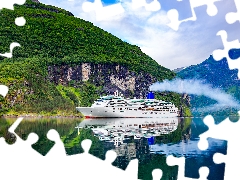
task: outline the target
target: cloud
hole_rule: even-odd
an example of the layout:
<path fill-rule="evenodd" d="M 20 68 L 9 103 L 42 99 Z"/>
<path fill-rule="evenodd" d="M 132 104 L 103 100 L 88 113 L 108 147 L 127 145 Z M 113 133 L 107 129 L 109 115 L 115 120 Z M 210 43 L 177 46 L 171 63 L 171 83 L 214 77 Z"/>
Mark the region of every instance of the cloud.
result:
<path fill-rule="evenodd" d="M 151 86 L 150 85 L 150 90 L 155 91 L 170 91 L 178 93 L 185 93 L 195 95 L 202 95 L 210 98 L 217 101 L 217 104 L 211 105 L 213 106 L 206 107 L 203 109 L 214 110 L 229 107 L 235 108 L 239 108 L 240 104 L 230 95 L 226 93 L 219 89 L 213 88 L 212 88 L 210 84 L 206 84 L 199 80 L 192 79 L 188 80 L 175 79 L 170 81 L 168 80 L 164 81 L 160 83 L 156 83 Z"/>
<path fill-rule="evenodd" d="M 175 31 L 168 27 L 169 20 L 167 16 L 167 11 L 170 9 L 163 9 L 166 7 L 160 6 L 160 10 L 156 11 L 147 11 L 145 1 L 141 0 L 142 3 L 138 7 L 133 5 L 131 0 L 121 0 L 112 7 L 114 11 L 114 7 L 122 13 L 117 14 L 111 13 L 107 14 L 102 12 L 101 10 L 85 12 L 83 10 L 82 5 L 89 1 L 83 0 L 76 0 L 72 1 L 62 0 L 39 0 L 43 3 L 51 4 L 66 9 L 71 12 L 76 16 L 91 22 L 95 25 L 132 44 L 137 45 L 141 48 L 143 52 L 150 56 L 160 64 L 170 69 L 187 66 L 200 63 L 209 57 L 215 49 L 223 48 L 221 38 L 217 37 L 216 34 L 220 29 L 227 29 L 230 40 L 237 36 L 240 30 L 239 26 L 235 24 L 230 26 L 226 23 L 225 16 L 227 12 L 234 12 L 234 4 L 233 0 L 217 2 L 218 10 L 218 15 L 211 17 L 206 14 L 206 8 L 203 6 L 194 9 L 197 16 L 197 21 L 189 21 L 181 24 L 179 30 Z M 180 15 L 186 18 L 189 14 L 183 6 L 179 6 Z M 121 7 L 124 9 L 124 13 L 120 11 Z M 108 7 L 110 13 L 111 6 Z M 157 3 L 156 0 L 151 2 Z"/>

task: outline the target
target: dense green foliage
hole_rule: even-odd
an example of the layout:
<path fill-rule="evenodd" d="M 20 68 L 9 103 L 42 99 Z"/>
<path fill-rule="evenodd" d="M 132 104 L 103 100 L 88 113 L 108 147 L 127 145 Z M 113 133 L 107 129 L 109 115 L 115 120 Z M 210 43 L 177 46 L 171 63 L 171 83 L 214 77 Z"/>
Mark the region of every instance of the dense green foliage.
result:
<path fill-rule="evenodd" d="M 74 65 L 86 62 L 107 64 L 120 64 L 126 66 L 128 69 L 137 73 L 146 72 L 157 78 L 160 81 L 164 79 L 170 79 L 174 77 L 175 73 L 163 67 L 141 51 L 139 47 L 125 42 L 105 31 L 95 26 L 91 23 L 75 17 L 69 12 L 59 8 L 38 3 L 27 0 L 25 4 L 20 6 L 15 5 L 15 11 L 4 9 L 0 12 L 1 27 L 0 28 L 1 35 L 0 40 L 0 53 L 9 52 L 9 46 L 12 42 L 16 42 L 20 43 L 21 47 L 14 48 L 13 54 L 13 58 L 9 59 L 0 57 L 0 83 L 9 86 L 9 92 L 6 99 L 0 98 L 0 114 L 4 114 L 11 109 L 7 114 L 42 114 L 46 115 L 55 114 L 68 115 L 76 113 L 75 107 L 79 105 L 84 106 L 89 106 L 102 90 L 101 88 L 87 82 L 80 84 L 77 88 L 73 88 L 70 83 L 67 87 L 57 86 L 49 81 L 47 77 L 48 73 L 48 66 L 61 65 Z M 26 25 L 21 27 L 14 25 L 15 18 L 23 15 L 26 20 Z"/>
<path fill-rule="evenodd" d="M 45 57 L 52 58 L 48 64 L 73 64 L 83 62 L 106 63 L 114 63 L 123 64 L 137 72 L 143 71 L 151 74 L 161 80 L 168 78 L 172 78 L 175 74 L 171 71 L 161 66 L 155 61 L 141 51 L 139 47 L 132 45 L 123 41 L 109 33 L 95 26 L 91 23 L 67 14 L 69 13 L 54 7 L 44 5 L 40 3 L 34 3 L 27 0 L 27 4 L 22 6 L 16 6 L 14 11 L 6 10 L 1 11 L 1 37 L 0 52 L 5 52 L 9 51 L 9 44 L 14 41 L 15 41 L 21 44 L 20 48 L 15 49 L 14 56 L 16 58 L 22 57 L 26 58 L 35 57 Z M 14 24 L 14 18 L 20 16 L 24 16 L 27 22 L 25 26 L 19 27 Z M 52 10 L 48 10 L 47 7 L 51 7 Z M 59 11 L 57 14 L 54 10 Z"/>

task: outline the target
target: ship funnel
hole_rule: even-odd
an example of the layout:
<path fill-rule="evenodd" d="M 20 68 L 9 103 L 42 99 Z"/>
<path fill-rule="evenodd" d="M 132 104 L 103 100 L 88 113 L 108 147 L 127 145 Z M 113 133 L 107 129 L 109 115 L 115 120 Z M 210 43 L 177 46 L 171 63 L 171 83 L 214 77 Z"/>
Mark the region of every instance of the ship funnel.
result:
<path fill-rule="evenodd" d="M 154 94 L 151 90 L 147 95 L 147 99 L 154 99 L 155 97 L 154 98 Z"/>
<path fill-rule="evenodd" d="M 118 96 L 118 90 L 117 89 L 114 93 L 114 96 Z"/>

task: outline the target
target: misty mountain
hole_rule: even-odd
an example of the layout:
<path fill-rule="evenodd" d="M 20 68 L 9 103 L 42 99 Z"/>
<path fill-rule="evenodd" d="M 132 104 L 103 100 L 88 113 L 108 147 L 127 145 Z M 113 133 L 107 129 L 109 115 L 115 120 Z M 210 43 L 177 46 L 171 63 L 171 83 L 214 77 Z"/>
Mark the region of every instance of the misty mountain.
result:
<path fill-rule="evenodd" d="M 214 60 L 213 56 L 212 55 L 207 59 L 199 64 L 190 66 L 178 72 L 177 71 L 177 76 L 183 79 L 187 80 L 194 79 L 202 81 L 205 84 L 209 84 L 212 88 L 221 90 L 226 93 L 232 95 L 236 100 L 236 101 L 240 102 L 240 80 L 237 75 L 238 71 L 237 69 L 233 70 L 230 70 L 228 66 L 227 59 L 225 58 L 219 61 Z M 204 96 L 201 96 L 191 95 L 191 103 L 192 109 L 204 108 L 205 107 L 212 105 L 216 103 L 214 100 Z M 240 57 L 240 51 L 237 49 L 233 49 L 229 51 L 229 55 L 231 59 L 236 59 Z"/>

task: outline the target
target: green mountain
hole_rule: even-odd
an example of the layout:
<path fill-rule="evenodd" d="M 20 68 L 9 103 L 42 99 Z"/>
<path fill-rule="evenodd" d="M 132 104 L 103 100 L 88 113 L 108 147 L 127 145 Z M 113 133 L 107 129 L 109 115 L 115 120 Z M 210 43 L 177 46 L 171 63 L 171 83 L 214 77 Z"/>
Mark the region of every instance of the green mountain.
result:
<path fill-rule="evenodd" d="M 228 66 L 227 59 L 225 58 L 219 61 L 215 61 L 211 54 L 211 56 L 210 57 L 201 63 L 196 65 L 188 66 L 190 67 L 185 68 L 177 73 L 177 76 L 183 79 L 195 79 L 200 80 L 205 83 L 210 85 L 214 88 L 220 89 L 221 90 L 227 93 L 232 95 L 238 101 L 240 101 L 240 81 L 238 78 L 237 74 L 238 70 L 230 70 Z M 192 108 L 200 108 L 215 104 L 217 102 L 216 101 L 207 97 L 203 96 L 190 95 L 191 97 L 191 104 Z M 211 113 L 221 115 L 236 113 L 237 109 L 227 109 L 217 112 L 206 112 L 201 114 L 207 114 Z M 240 54 L 240 50 L 233 49 L 229 51 L 230 58 L 234 59 L 239 58 Z"/>
<path fill-rule="evenodd" d="M 0 83 L 9 86 L 9 92 L 5 99 L 0 96 L 0 114 L 57 114 L 66 115 L 75 114 L 75 106 L 89 106 L 100 95 L 111 93 L 117 89 L 124 95 L 128 97 L 144 97 L 152 83 L 166 79 L 171 79 L 175 77 L 175 73 L 162 66 L 141 51 L 139 47 L 130 44 L 95 26 L 91 23 L 75 17 L 69 12 L 59 8 L 28 0 L 22 6 L 16 5 L 14 11 L 5 9 L 0 12 L 0 19 L 2 24 L 0 28 L 0 53 L 9 52 L 9 45 L 13 42 L 17 42 L 22 46 L 14 48 L 13 55 L 11 59 L 0 57 Z M 169 95 L 164 94 L 163 99 L 171 100 L 180 107 L 181 101 L 175 99 L 182 96 L 170 92 Z M 15 18 L 22 16 L 26 19 L 26 25 L 19 27 L 14 24 Z"/>

